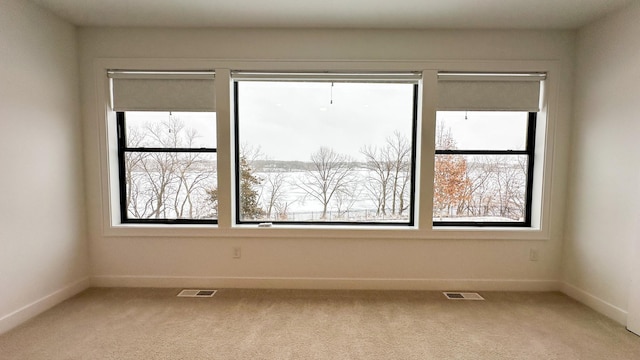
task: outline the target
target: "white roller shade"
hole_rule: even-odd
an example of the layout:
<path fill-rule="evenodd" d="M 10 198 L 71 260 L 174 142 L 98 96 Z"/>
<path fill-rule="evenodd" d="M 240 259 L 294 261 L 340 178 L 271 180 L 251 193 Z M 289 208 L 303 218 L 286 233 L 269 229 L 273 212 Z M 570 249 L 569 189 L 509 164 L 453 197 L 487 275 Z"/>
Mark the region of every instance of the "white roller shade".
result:
<path fill-rule="evenodd" d="M 231 73 L 234 80 L 253 81 L 283 81 L 324 82 L 373 82 L 406 83 L 417 83 L 421 78 L 421 74 L 413 72 L 363 73 L 325 72 L 311 72 L 307 73 L 293 72 L 263 72 L 241 71 L 235 71 Z"/>
<path fill-rule="evenodd" d="M 456 73 L 439 73 L 438 78 L 438 110 L 465 111 L 501 110 L 508 111 L 526 111 L 537 112 L 540 108 L 540 82 L 545 79 L 545 75 L 537 73 L 529 74 L 478 74 Z"/>
<path fill-rule="evenodd" d="M 215 111 L 215 95 L 214 72 L 152 72 L 130 71 L 111 71 L 107 74 L 112 80 L 112 107 L 116 111 Z"/>

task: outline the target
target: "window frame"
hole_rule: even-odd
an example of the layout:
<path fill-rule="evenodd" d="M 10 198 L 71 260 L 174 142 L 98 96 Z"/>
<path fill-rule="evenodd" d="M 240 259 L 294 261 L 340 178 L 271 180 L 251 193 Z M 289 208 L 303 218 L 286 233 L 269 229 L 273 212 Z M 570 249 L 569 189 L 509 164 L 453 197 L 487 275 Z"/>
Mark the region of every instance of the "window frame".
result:
<path fill-rule="evenodd" d="M 435 149 L 435 156 L 440 155 L 521 155 L 527 156 L 527 173 L 525 195 L 525 214 L 524 221 L 511 222 L 501 221 L 442 221 L 433 220 L 433 227 L 490 227 L 513 228 L 521 227 L 528 228 L 532 226 L 532 208 L 533 196 L 536 138 L 536 130 L 538 113 L 529 111 L 527 117 L 526 138 L 526 145 L 524 150 L 476 150 L 470 149 L 460 150 L 456 149 L 450 150 L 443 150 Z"/>
<path fill-rule="evenodd" d="M 411 83 L 413 88 L 412 95 L 411 143 L 410 166 L 410 194 L 409 219 L 405 222 L 379 221 L 358 222 L 354 221 L 301 221 L 271 220 L 267 221 L 255 220 L 241 220 L 241 174 L 240 137 L 239 82 L 248 80 L 232 78 L 233 100 L 233 114 L 234 122 L 233 126 L 234 150 L 234 221 L 235 225 L 259 225 L 264 224 L 268 226 L 277 225 L 307 226 L 330 227 L 340 226 L 353 227 L 407 227 L 411 228 L 416 225 L 417 205 L 418 201 L 416 189 L 417 177 L 418 142 L 420 86 L 418 81 Z M 292 82 L 300 81 L 292 73 L 285 81 Z M 327 77 L 326 82 L 331 82 L 331 72 L 321 74 Z M 371 81 L 371 83 L 397 83 L 392 81 Z M 283 81 L 266 78 L 260 81 Z M 337 77 L 341 73 L 335 73 Z"/>
<path fill-rule="evenodd" d="M 147 147 L 130 147 L 127 145 L 126 116 L 126 111 L 116 111 L 117 150 L 118 156 L 119 201 L 120 211 L 120 220 L 122 224 L 170 224 L 193 225 L 218 224 L 218 219 L 167 218 L 128 218 L 128 212 L 126 178 L 126 163 L 125 158 L 127 153 L 213 153 L 217 154 L 217 147 L 181 148 Z"/>
<path fill-rule="evenodd" d="M 559 190 L 563 185 L 563 155 L 565 147 L 556 135 L 564 132 L 562 123 L 566 116 L 566 99 L 559 90 L 566 81 L 562 60 L 484 60 L 480 59 L 444 60 L 317 60 L 281 59 L 261 60 L 251 59 L 98 57 L 91 66 L 91 75 L 86 78 L 89 100 L 85 102 L 84 115 L 88 123 L 87 131 L 97 142 L 86 150 L 97 161 L 89 164 L 89 179 L 87 191 L 100 193 L 99 197 L 89 197 L 88 207 L 97 213 L 93 230 L 106 237 L 139 239 L 166 238 L 253 239 L 304 239 L 315 240 L 328 237 L 360 240 L 377 239 L 430 240 L 499 240 L 514 241 L 549 240 L 556 229 L 556 212 L 562 209 Z M 435 125 L 438 97 L 433 90 L 437 85 L 439 73 L 443 71 L 458 72 L 542 72 L 548 75 L 542 86 L 542 97 L 536 132 L 536 145 L 532 219 L 531 227 L 433 227 L 432 222 L 432 198 L 433 184 L 428 181 L 419 181 L 415 190 L 418 201 L 416 223 L 413 227 L 319 227 L 275 226 L 271 228 L 261 228 L 251 225 L 236 225 L 233 221 L 233 98 L 230 69 L 252 69 L 259 71 L 289 71 L 296 69 L 303 71 L 418 71 L 422 72 L 418 110 L 418 155 L 416 176 L 423 179 L 433 170 Z M 117 153 L 116 116 L 111 106 L 110 81 L 105 74 L 112 69 L 135 69 L 143 71 L 198 71 L 204 69 L 216 70 L 216 96 L 219 204 L 218 225 L 205 224 L 122 224 L 120 220 Z"/>

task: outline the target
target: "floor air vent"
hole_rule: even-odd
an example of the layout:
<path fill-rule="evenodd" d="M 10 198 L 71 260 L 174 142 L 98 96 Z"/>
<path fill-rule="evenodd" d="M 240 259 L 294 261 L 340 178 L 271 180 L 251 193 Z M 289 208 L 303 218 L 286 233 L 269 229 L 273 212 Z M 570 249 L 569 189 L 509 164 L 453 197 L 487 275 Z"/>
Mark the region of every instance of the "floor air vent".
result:
<path fill-rule="evenodd" d="M 461 292 L 443 292 L 443 294 L 448 298 L 446 299 L 455 300 L 484 300 L 484 298 L 477 293 Z"/>
<path fill-rule="evenodd" d="M 213 297 L 217 291 L 218 290 L 213 290 L 191 289 L 184 289 L 176 296 L 181 297 Z"/>

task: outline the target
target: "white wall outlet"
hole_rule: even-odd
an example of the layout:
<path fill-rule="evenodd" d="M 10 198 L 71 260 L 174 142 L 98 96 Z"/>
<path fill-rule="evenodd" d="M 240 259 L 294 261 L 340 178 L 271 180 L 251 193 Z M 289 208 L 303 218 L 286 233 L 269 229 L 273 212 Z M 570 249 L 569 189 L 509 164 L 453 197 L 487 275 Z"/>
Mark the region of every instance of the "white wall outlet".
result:
<path fill-rule="evenodd" d="M 539 253 L 537 249 L 531 248 L 529 252 L 529 260 L 532 261 L 538 261 L 539 259 Z"/>
<path fill-rule="evenodd" d="M 240 259 L 241 257 L 241 247 L 233 247 L 233 258 L 236 259 Z"/>

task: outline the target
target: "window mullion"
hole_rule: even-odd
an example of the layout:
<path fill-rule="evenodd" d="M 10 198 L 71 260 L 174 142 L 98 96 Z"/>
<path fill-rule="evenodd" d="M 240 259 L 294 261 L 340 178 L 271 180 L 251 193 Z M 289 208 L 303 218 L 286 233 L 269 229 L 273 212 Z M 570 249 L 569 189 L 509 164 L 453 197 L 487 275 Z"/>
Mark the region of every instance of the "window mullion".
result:
<path fill-rule="evenodd" d="M 418 217 L 417 224 L 421 231 L 427 231 L 431 228 L 433 216 L 434 169 L 435 162 L 436 117 L 438 97 L 438 72 L 434 70 L 423 71 L 422 86 L 420 97 L 418 130 L 420 134 L 418 141 L 419 143 L 419 150 L 417 162 L 419 169 L 419 180 L 416 185 Z"/>
<path fill-rule="evenodd" d="M 232 228 L 233 201 L 233 163 L 232 158 L 233 150 L 233 137 L 231 111 L 232 96 L 231 89 L 231 73 L 229 69 L 216 69 L 215 96 L 216 96 L 217 142 L 218 190 L 218 224 L 219 228 Z"/>

